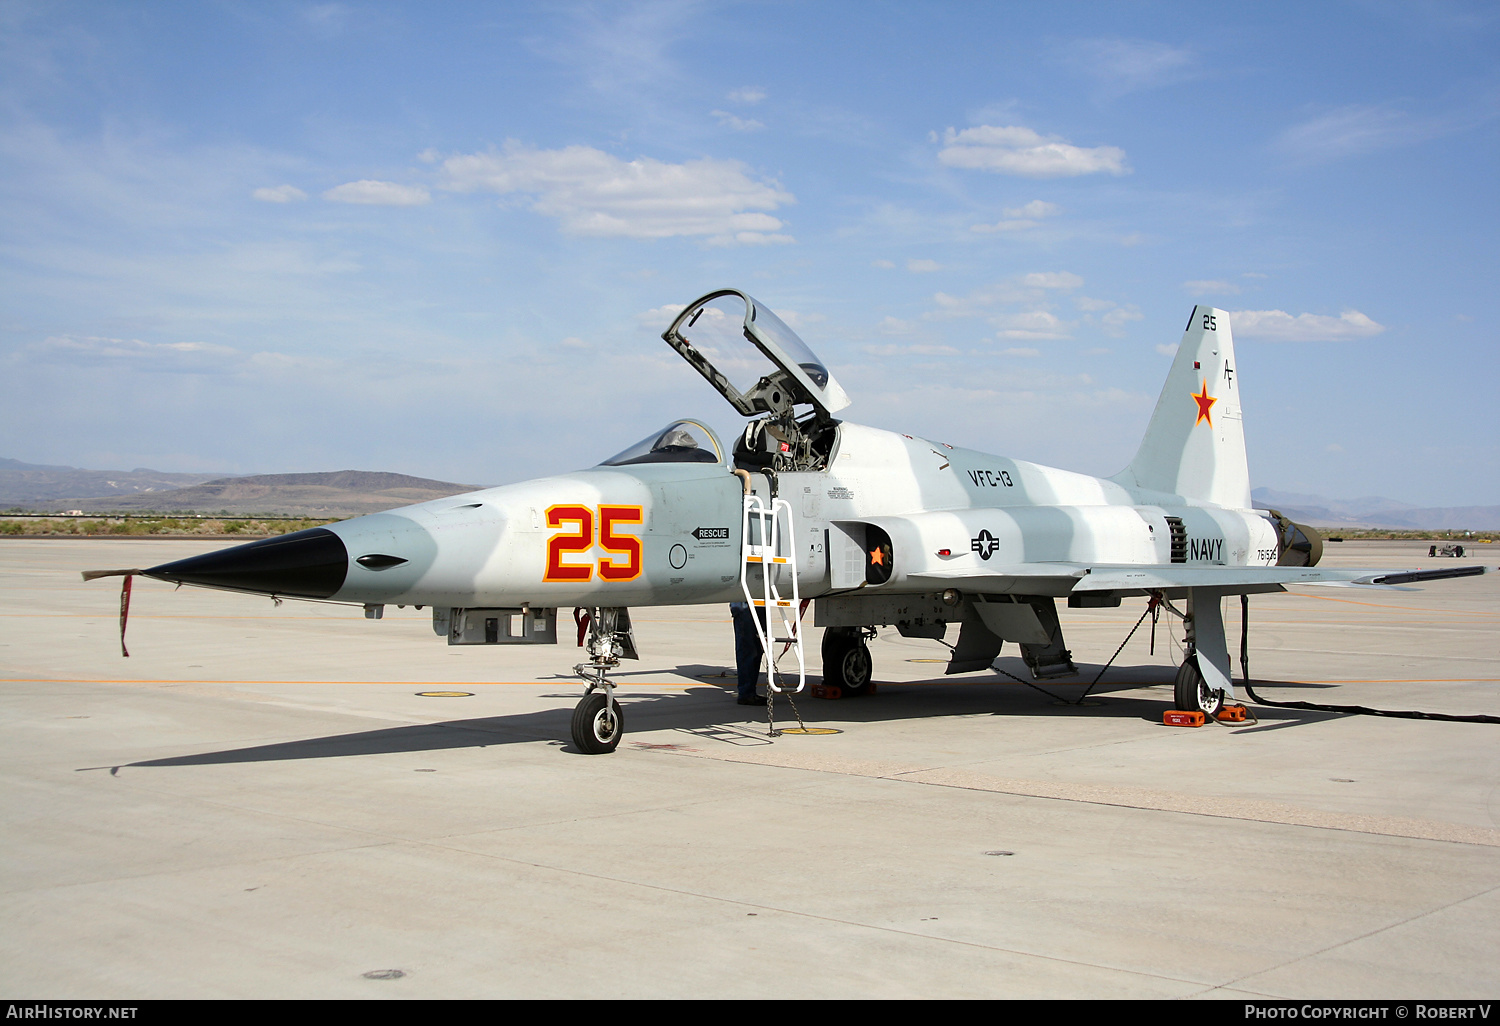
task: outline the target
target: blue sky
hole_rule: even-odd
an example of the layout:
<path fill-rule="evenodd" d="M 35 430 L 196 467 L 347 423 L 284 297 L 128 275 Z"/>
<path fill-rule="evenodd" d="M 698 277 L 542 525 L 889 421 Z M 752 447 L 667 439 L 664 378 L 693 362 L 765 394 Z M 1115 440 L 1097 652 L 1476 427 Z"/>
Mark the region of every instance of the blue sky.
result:
<path fill-rule="evenodd" d="M 94 468 L 271 472 L 374 468 L 489 485 L 594 463 L 676 416 L 700 415 L 729 430 L 738 418 L 658 337 L 674 309 L 715 287 L 742 287 L 779 312 L 829 363 L 854 401 L 845 418 L 1089 473 L 1113 474 L 1133 455 L 1194 302 L 1232 312 L 1254 484 L 1339 497 L 1382 495 L 1422 505 L 1500 504 L 1500 416 L 1496 402 L 1500 8 L 1488 3 L 1159 4 L 807 3 L 388 4 L 1 2 L 0 16 L 0 456 Z"/>

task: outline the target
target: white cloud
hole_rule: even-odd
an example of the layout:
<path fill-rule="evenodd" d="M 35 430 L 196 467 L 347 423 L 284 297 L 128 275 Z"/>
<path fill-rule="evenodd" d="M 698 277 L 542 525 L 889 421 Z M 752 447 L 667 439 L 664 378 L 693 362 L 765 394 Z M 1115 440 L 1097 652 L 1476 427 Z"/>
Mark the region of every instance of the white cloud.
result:
<path fill-rule="evenodd" d="M 1074 306 L 1083 311 L 1094 312 L 1112 309 L 1118 305 L 1112 301 L 1078 296 L 1073 298 Z"/>
<path fill-rule="evenodd" d="M 1000 233 L 1022 231 L 1038 227 L 1041 222 L 1028 219 L 1004 219 L 993 224 L 980 224 L 972 225 L 970 230 L 977 233 Z"/>
<path fill-rule="evenodd" d="M 1020 280 L 1022 285 L 1032 288 L 1069 290 L 1080 287 L 1083 283 L 1083 279 L 1078 275 L 1068 272 L 1035 272 L 1023 276 Z"/>
<path fill-rule="evenodd" d="M 396 183 L 373 180 L 361 180 L 343 184 L 324 192 L 323 197 L 330 201 L 353 204 L 392 206 L 415 206 L 429 203 L 431 197 L 427 190 L 420 186 L 407 186 Z"/>
<path fill-rule="evenodd" d="M 983 125 L 959 131 L 949 128 L 944 133 L 944 147 L 938 154 L 939 162 L 949 166 L 1036 178 L 1064 177 L 1103 172 L 1120 175 L 1128 172 L 1124 150 L 1110 146 L 1087 148 L 1074 146 L 1057 136 L 1044 137 L 1031 129 L 1018 126 L 993 126 Z"/>
<path fill-rule="evenodd" d="M 339 370 L 338 361 L 322 356 L 265 351 L 246 352 L 230 346 L 199 341 L 158 342 L 97 336 L 67 335 L 49 337 L 25 347 L 39 362 L 59 364 L 75 369 L 83 367 L 106 368 L 108 373 L 180 374 L 222 377 L 258 378 L 297 375 L 307 381 L 309 375 L 327 375 Z"/>
<path fill-rule="evenodd" d="M 966 296 L 955 296 L 940 292 L 932 296 L 937 309 L 925 315 L 926 319 L 980 316 L 997 306 L 1020 305 L 1035 310 L 1046 309 L 1050 292 L 1079 288 L 1083 283 L 1083 278 L 1070 272 L 1034 272 L 975 291 Z"/>
<path fill-rule="evenodd" d="M 1007 217 L 1026 218 L 1045 218 L 1059 213 L 1061 209 L 1058 205 L 1040 200 L 1034 200 L 1016 208 L 1005 208 L 1003 212 Z"/>
<path fill-rule="evenodd" d="M 1277 144 L 1281 150 L 1298 159 L 1318 161 L 1335 159 L 1429 138 L 1443 132 L 1437 124 L 1415 122 L 1404 112 L 1385 106 L 1349 105 L 1334 110 L 1288 129 L 1282 134 Z"/>
<path fill-rule="evenodd" d="M 1337 317 L 1304 313 L 1295 317 L 1281 310 L 1265 311 L 1235 311 L 1230 313 L 1232 331 L 1236 336 L 1261 338 L 1273 341 L 1336 341 L 1370 337 L 1385 331 L 1385 327 L 1357 310 L 1346 310 Z"/>
<path fill-rule="evenodd" d="M 871 262 L 871 266 L 882 269 L 893 269 L 896 265 L 891 261 L 883 259 L 878 259 Z"/>
<path fill-rule="evenodd" d="M 273 188 L 264 187 L 255 189 L 251 194 L 254 199 L 265 202 L 282 203 L 305 200 L 308 195 L 301 190 L 288 184 L 284 184 Z"/>
<path fill-rule="evenodd" d="M 1275 145 L 1294 160 L 1317 162 L 1359 155 L 1383 149 L 1416 144 L 1471 129 L 1489 122 L 1500 116 L 1500 110 L 1492 90 L 1475 98 L 1479 101 L 1436 113 L 1414 114 L 1395 105 L 1349 105 L 1329 110 L 1283 132 Z"/>
<path fill-rule="evenodd" d="M 908 271 L 914 273 L 931 273 L 941 270 L 942 266 L 934 260 L 928 259 L 908 259 L 906 266 Z"/>
<path fill-rule="evenodd" d="M 714 109 L 711 114 L 718 118 L 720 126 L 732 128 L 737 131 L 755 131 L 765 127 L 762 122 L 752 119 L 743 119 L 729 112 Z"/>
<path fill-rule="evenodd" d="M 509 140 L 502 149 L 450 158 L 443 163 L 447 188 L 460 192 L 479 191 L 533 196 L 532 210 L 559 219 L 565 232 L 585 236 L 643 238 L 705 236 L 716 245 L 791 243 L 793 237 L 778 233 L 784 222 L 766 212 L 796 201 L 776 183 L 752 180 L 741 162 L 705 158 L 674 165 L 644 157 L 628 162 L 591 147 L 577 145 L 555 150 L 539 150 Z"/>
<path fill-rule="evenodd" d="M 706 244 L 717 246 L 742 245 L 771 245 L 790 244 L 795 242 L 795 238 L 785 234 L 756 232 L 752 231 L 742 231 L 730 234 L 716 235 L 706 240 Z"/>
<path fill-rule="evenodd" d="M 1017 357 L 1036 357 L 1040 356 L 1040 350 L 1028 347 L 1013 347 L 1002 350 L 1002 355 Z"/>
<path fill-rule="evenodd" d="M 122 374 L 127 366 L 141 371 L 175 373 L 221 373 L 232 370 L 244 362 L 242 354 L 236 348 L 204 342 L 158 342 L 97 336 L 65 335 L 49 337 L 25 347 L 40 361 L 75 366 L 101 366 L 118 368 Z"/>
<path fill-rule="evenodd" d="M 1182 282 L 1182 288 L 1195 296 L 1219 294 L 1239 294 L 1241 290 L 1239 286 L 1223 280 L 1198 280 Z"/>
<path fill-rule="evenodd" d="M 1108 334 L 1118 337 L 1123 335 L 1123 328 L 1126 323 L 1143 319 L 1144 315 L 1134 304 L 1113 309 L 1106 313 L 1101 320 Z"/>
<path fill-rule="evenodd" d="M 813 313 L 804 315 L 793 309 L 781 308 L 775 311 L 779 318 L 790 327 L 800 330 L 812 325 L 823 323 L 826 319 L 825 314 Z"/>
<path fill-rule="evenodd" d="M 1070 337 L 1071 326 L 1046 310 L 1033 310 L 1018 313 L 997 315 L 989 320 L 996 328 L 997 337 L 1013 339 L 1064 339 Z"/>
<path fill-rule="evenodd" d="M 1154 349 L 1160 354 L 1166 356 L 1175 356 L 1179 347 L 1179 343 L 1172 343 L 1168 344 L 1157 344 Z"/>
<path fill-rule="evenodd" d="M 917 344 L 903 345 L 894 344 L 870 345 L 861 346 L 861 350 L 869 355 L 885 357 L 905 355 L 951 356 L 958 355 L 961 351 L 950 346 L 938 344 Z"/>
<path fill-rule="evenodd" d="M 1048 202 L 1044 199 L 1032 199 L 1032 201 L 1017 207 L 1005 207 L 1005 219 L 989 225 L 970 225 L 968 231 L 978 231 L 978 233 L 1001 233 L 1001 231 L 1025 231 L 1029 228 L 1037 228 L 1043 218 L 1052 216 L 1063 208 L 1053 202 Z"/>
<path fill-rule="evenodd" d="M 1081 40 L 1070 47 L 1069 62 L 1078 70 L 1098 80 L 1107 95 L 1116 96 L 1139 90 L 1157 87 L 1180 81 L 1195 75 L 1197 62 L 1195 55 L 1190 51 L 1154 41 L 1119 39 Z"/>
<path fill-rule="evenodd" d="M 637 321 L 647 327 L 665 329 L 670 326 L 673 320 L 686 308 L 686 304 L 667 304 L 649 310 L 636 316 Z M 709 310 L 710 315 L 718 311 L 714 309 Z"/>
<path fill-rule="evenodd" d="M 1019 207 L 1003 209 L 1005 218 L 994 224 L 980 224 L 971 226 L 971 231 L 978 233 L 998 233 L 1028 230 L 1039 226 L 1042 219 L 1057 214 L 1061 208 L 1054 204 L 1039 200 L 1033 200 Z"/>
<path fill-rule="evenodd" d="M 151 343 L 136 339 L 124 339 L 95 336 L 51 336 L 41 342 L 39 348 L 44 350 L 70 352 L 99 356 L 138 358 L 199 354 L 233 355 L 238 351 L 230 347 L 200 342 Z"/>
<path fill-rule="evenodd" d="M 311 4 L 299 12 L 304 22 L 326 35 L 332 35 L 341 32 L 347 25 L 353 13 L 347 5 L 340 3 Z"/>
<path fill-rule="evenodd" d="M 727 99 L 733 102 L 747 104 L 755 104 L 766 98 L 766 93 L 761 89 L 754 87 L 743 87 L 727 93 Z"/>

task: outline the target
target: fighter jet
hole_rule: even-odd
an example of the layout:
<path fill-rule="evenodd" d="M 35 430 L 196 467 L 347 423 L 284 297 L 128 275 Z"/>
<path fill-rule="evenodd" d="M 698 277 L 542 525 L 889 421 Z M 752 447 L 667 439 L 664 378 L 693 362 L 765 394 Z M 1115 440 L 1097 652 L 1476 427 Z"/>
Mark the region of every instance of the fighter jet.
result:
<path fill-rule="evenodd" d="M 771 691 L 796 691 L 806 685 L 804 599 L 820 628 L 824 693 L 860 695 L 872 687 L 869 641 L 883 625 L 910 637 L 943 639 L 957 626 L 947 674 L 989 670 L 1006 642 L 1015 643 L 1036 678 L 1076 672 L 1055 611 L 1059 598 L 1073 607 L 1115 607 L 1126 597 L 1147 596 L 1182 616 L 1187 643 L 1174 688 L 1175 707 L 1211 716 L 1236 699 L 1221 600 L 1228 595 L 1284 591 L 1287 584 L 1379 587 L 1483 573 L 1481 566 L 1426 570 L 1319 570 L 1320 536 L 1274 511 L 1252 509 L 1236 362 L 1228 313 L 1195 306 L 1141 445 L 1128 466 L 1111 478 L 1094 477 L 838 420 L 850 399 L 821 359 L 773 311 L 743 291 L 722 288 L 689 304 L 661 336 L 747 420 L 729 447 L 701 420 L 677 420 L 588 469 L 426 502 L 134 571 L 90 572 L 85 577 L 137 573 L 163 581 L 288 598 L 358 603 L 376 620 L 387 603 L 431 608 L 434 633 L 451 645 L 555 644 L 568 633 L 558 612 L 571 610 L 586 660 L 573 668 L 588 686 L 571 722 L 577 749 L 594 754 L 615 751 L 625 727 L 609 672 L 636 653 L 630 607 L 747 601 L 774 615 L 758 619 Z M 773 650 L 796 652 L 797 674 L 779 674 Z"/>

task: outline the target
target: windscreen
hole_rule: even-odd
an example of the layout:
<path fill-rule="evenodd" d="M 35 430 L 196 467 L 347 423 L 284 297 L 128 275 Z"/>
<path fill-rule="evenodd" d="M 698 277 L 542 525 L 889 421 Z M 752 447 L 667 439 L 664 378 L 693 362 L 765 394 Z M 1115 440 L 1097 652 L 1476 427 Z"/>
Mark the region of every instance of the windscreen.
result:
<path fill-rule="evenodd" d="M 723 458 L 718 441 L 707 428 L 695 421 L 681 419 L 652 434 L 601 463 L 600 466 L 621 466 L 657 463 L 699 463 L 712 464 L 722 462 Z"/>

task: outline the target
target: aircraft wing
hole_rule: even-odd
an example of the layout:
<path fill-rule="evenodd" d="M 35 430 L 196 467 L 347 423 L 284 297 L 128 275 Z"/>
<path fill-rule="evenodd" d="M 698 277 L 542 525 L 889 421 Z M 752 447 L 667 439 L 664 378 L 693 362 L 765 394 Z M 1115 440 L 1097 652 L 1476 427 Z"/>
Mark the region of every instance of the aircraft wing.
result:
<path fill-rule="evenodd" d="M 1276 591 L 1288 585 L 1387 587 L 1484 574 L 1491 568 L 1476 565 L 1430 569 L 1340 569 L 1315 567 L 1186 565 L 1182 564 L 1126 565 L 1051 562 L 1019 564 L 989 568 L 981 573 L 963 570 L 935 570 L 910 574 L 908 579 L 1006 592 L 1017 591 L 1017 585 L 1027 581 L 1050 584 L 1054 590 L 1071 578 L 1076 581 L 1068 591 L 1075 593 L 1123 591 L 1138 592 L 1167 589 L 1212 587 L 1232 591 Z"/>

